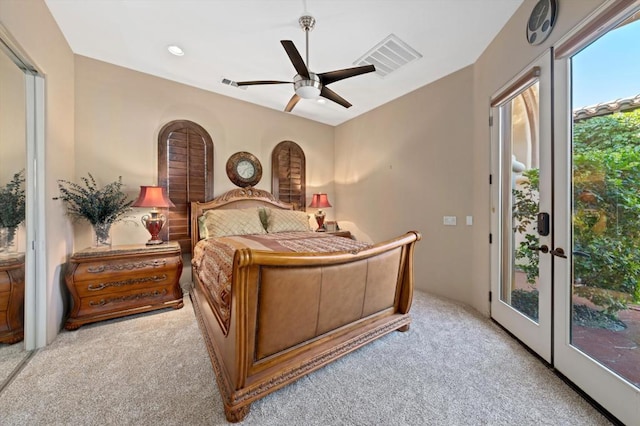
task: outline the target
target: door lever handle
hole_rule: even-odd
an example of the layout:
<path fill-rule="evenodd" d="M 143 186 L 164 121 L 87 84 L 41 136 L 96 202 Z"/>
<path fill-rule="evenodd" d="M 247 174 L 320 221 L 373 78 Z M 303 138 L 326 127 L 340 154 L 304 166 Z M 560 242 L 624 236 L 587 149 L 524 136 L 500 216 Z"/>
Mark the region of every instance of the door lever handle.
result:
<path fill-rule="evenodd" d="M 540 247 L 534 246 L 529 246 L 528 248 L 531 250 L 537 250 L 543 253 L 548 253 L 549 251 L 549 249 L 547 245 L 541 245 Z"/>
<path fill-rule="evenodd" d="M 567 257 L 563 249 L 561 248 L 555 248 L 552 252 L 551 250 L 551 254 L 558 257 L 564 258 L 566 259 Z"/>

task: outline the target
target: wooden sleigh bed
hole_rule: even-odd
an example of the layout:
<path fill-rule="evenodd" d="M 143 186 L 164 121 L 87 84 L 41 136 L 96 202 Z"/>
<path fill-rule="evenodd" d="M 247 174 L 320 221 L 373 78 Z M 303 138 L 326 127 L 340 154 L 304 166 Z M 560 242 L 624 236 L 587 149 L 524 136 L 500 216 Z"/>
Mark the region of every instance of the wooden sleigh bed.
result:
<path fill-rule="evenodd" d="M 227 238 L 205 238 L 198 248 L 201 234 L 210 237 L 203 219 L 222 213 L 239 217 L 236 213 L 254 210 L 262 212 L 290 211 L 293 216 L 292 206 L 278 201 L 268 192 L 252 188 L 231 190 L 208 203 L 191 202 L 191 224 L 194 288 L 191 294 L 195 312 L 210 356 L 224 405 L 225 415 L 230 422 L 240 422 L 249 411 L 252 402 L 394 330 L 407 331 L 411 320 L 409 314 L 413 293 L 413 246 L 421 238 L 419 232 L 409 232 L 397 238 L 374 245 L 356 244 L 355 249 L 326 252 L 309 251 L 299 252 L 275 249 L 259 250 L 262 244 L 273 244 L 267 239 L 280 237 L 272 233 L 262 235 L 268 242 L 254 242 L 249 235 Z M 345 245 L 352 240 L 308 231 L 313 243 Z M 226 246 L 212 261 L 203 246 L 212 239 Z M 298 234 L 283 233 L 285 241 L 277 244 L 307 244 L 299 239 Z M 225 272 L 229 275 L 226 284 L 208 282 L 222 279 Z M 227 266 L 222 266 L 225 256 L 229 261 Z M 244 248 L 237 238 L 248 244 Z"/>

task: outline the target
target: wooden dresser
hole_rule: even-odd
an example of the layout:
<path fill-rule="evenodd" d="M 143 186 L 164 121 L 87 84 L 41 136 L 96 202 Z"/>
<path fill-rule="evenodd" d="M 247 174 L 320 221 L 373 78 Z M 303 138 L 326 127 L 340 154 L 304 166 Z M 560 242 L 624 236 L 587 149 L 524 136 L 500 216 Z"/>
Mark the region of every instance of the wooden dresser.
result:
<path fill-rule="evenodd" d="M 24 336 L 24 293 L 25 257 L 23 253 L 14 253 L 6 254 L 2 253 L 0 256 L 0 343 L 5 343 L 12 344 L 23 340 Z"/>
<path fill-rule="evenodd" d="M 124 245 L 107 248 L 89 248 L 75 253 L 71 256 L 65 276 L 66 283 L 73 300 L 73 308 L 64 326 L 69 330 L 76 329 L 84 324 L 169 307 L 176 309 L 183 308 L 183 296 L 179 281 L 183 266 L 180 245 L 174 241 L 163 244 L 151 246 L 141 245 Z"/>

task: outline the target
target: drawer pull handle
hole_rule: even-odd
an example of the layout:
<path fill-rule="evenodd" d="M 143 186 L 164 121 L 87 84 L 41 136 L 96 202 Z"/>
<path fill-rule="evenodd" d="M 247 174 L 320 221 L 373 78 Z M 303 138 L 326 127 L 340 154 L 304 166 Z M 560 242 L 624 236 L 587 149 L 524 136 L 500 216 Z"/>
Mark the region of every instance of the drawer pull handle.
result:
<path fill-rule="evenodd" d="M 144 277 L 132 279 L 94 284 L 90 284 L 86 287 L 88 291 L 99 291 L 109 287 L 119 287 L 137 284 L 142 283 L 163 281 L 167 279 L 166 273 L 161 275 L 156 275 L 148 277 Z"/>
<path fill-rule="evenodd" d="M 121 271 L 126 270 L 141 269 L 147 267 L 158 267 L 165 266 L 168 262 L 164 259 L 155 259 L 157 260 L 138 262 L 133 262 L 118 264 L 112 264 L 95 266 L 91 266 L 86 269 L 90 273 L 101 273 L 107 271 Z"/>
<path fill-rule="evenodd" d="M 162 291 L 155 290 L 151 292 L 146 292 L 137 294 L 118 297 L 103 298 L 98 301 L 90 301 L 89 304 L 91 306 L 102 306 L 106 305 L 110 303 L 115 303 L 128 301 L 151 297 L 161 297 L 167 294 L 167 290 L 163 289 Z"/>

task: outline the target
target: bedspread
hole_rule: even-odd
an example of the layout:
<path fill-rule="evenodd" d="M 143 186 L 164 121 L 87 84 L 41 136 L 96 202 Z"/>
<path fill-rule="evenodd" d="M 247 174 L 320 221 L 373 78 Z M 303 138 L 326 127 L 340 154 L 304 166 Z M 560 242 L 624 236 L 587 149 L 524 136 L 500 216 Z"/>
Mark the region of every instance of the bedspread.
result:
<path fill-rule="evenodd" d="M 226 335 L 229 326 L 233 259 L 235 251 L 242 248 L 248 248 L 276 252 L 306 252 L 319 253 L 326 252 L 359 251 L 371 245 L 368 243 L 322 233 L 312 232 L 285 232 L 270 234 L 234 236 L 211 238 L 200 241 L 195 247 L 192 262 L 193 271 L 209 292 L 210 302 Z"/>

